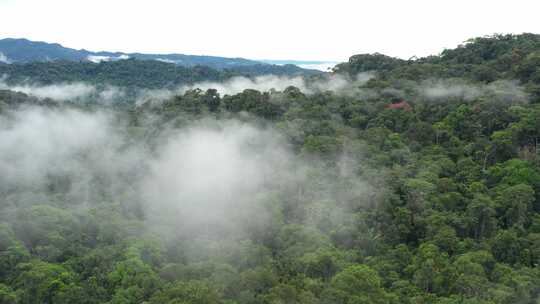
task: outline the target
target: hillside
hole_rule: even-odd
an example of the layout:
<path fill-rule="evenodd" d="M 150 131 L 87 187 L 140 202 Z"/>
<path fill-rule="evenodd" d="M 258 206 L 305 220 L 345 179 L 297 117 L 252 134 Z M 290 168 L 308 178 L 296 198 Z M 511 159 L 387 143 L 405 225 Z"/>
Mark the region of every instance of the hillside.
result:
<path fill-rule="evenodd" d="M 82 49 L 78 50 L 64 47 L 60 44 L 31 41 L 26 39 L 19 39 L 8 38 L 4 39 L 0 39 L 0 63 L 27 63 L 59 61 L 88 62 L 111 62 L 128 59 L 137 59 L 143 61 L 155 61 L 174 64 L 183 67 L 187 67 L 204 66 L 219 70 L 228 69 L 249 70 L 250 72 L 259 74 L 271 72 L 279 74 L 304 73 L 315 73 L 315 70 L 304 69 L 291 65 L 283 64 L 279 61 L 270 61 L 266 62 L 260 61 L 250 60 L 242 58 L 231 58 L 211 56 L 176 54 L 156 54 L 109 52 L 106 51 L 94 52 Z M 312 62 L 296 61 L 295 64 L 299 65 Z"/>
<path fill-rule="evenodd" d="M 52 62 L 35 62 L 20 64 L 0 64 L 0 75 L 5 75 L 5 81 L 12 84 L 27 82 L 46 84 L 51 84 L 61 82 L 85 82 L 95 84 L 107 84 L 125 87 L 156 88 L 174 87 L 204 81 L 223 81 L 235 76 L 253 77 L 267 74 L 289 76 L 306 76 L 323 74 L 319 71 L 302 69 L 293 65 L 280 66 L 259 64 L 218 70 L 205 66 L 186 67 L 179 65 L 152 60 L 145 60 L 129 59 L 116 61 L 95 63 L 89 62 L 56 61 Z"/>
<path fill-rule="evenodd" d="M 183 66 L 189 67 L 199 65 L 203 65 L 218 69 L 228 68 L 236 66 L 261 64 L 261 62 L 254 61 L 241 58 L 230 58 L 211 56 L 204 56 L 177 54 L 150 54 L 134 53 L 112 52 L 100 51 L 102 52 L 94 52 L 86 50 L 77 50 L 64 47 L 60 44 L 54 43 L 38 42 L 25 39 L 19 39 L 8 38 L 4 39 L 0 39 L 0 51 L 5 57 L 4 61 L 8 61 L 14 63 L 19 63 L 53 61 L 91 61 L 95 62 L 104 61 L 112 61 L 130 58 L 145 60 L 155 60 L 172 63 Z"/>
<path fill-rule="evenodd" d="M 0 299 L 0 303 L 19 304 L 48 303 L 74 303 L 303 304 L 535 304 L 540 302 L 540 106 L 536 88 L 540 85 L 539 35 L 495 35 L 471 40 L 462 46 L 431 57 L 405 61 L 380 54 L 354 55 L 331 74 L 322 74 L 300 83 L 297 78 L 278 78 L 290 85 L 280 89 L 244 89 L 248 81 L 217 83 L 164 96 L 155 93 L 151 99 L 118 107 L 104 102 L 58 101 L 0 89 Z M 187 68 L 169 64 L 132 59 L 98 64 L 65 62 L 0 65 L 19 78 L 30 77 L 51 85 L 45 89 L 57 93 L 67 88 L 56 83 L 83 81 L 98 84 L 164 86 L 172 80 L 221 79 L 229 70 L 218 71 L 207 67 Z M 226 85 L 236 88 L 235 93 L 221 94 Z"/>
<path fill-rule="evenodd" d="M 416 81 L 434 78 L 462 78 L 471 81 L 487 83 L 502 79 L 509 79 L 518 80 L 526 86 L 529 93 L 533 95 L 536 99 L 540 98 L 540 71 L 538 67 L 540 63 L 540 34 L 504 35 L 500 34 L 491 36 L 481 37 L 467 40 L 464 44 L 454 49 L 443 50 L 440 55 L 423 58 L 414 58 L 410 60 L 389 57 L 382 54 L 362 54 L 351 56 L 348 62 L 339 64 L 334 68 L 335 72 L 353 76 L 366 71 L 376 71 L 384 79 L 388 81 L 403 79 Z"/>

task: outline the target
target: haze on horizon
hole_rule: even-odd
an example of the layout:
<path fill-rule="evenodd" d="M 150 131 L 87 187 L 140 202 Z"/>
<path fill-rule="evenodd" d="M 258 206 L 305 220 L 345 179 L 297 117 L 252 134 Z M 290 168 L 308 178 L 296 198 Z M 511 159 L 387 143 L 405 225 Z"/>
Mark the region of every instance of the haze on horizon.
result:
<path fill-rule="evenodd" d="M 468 38 L 500 33 L 540 32 L 540 25 L 536 17 L 540 5 L 538 1 L 523 0 L 510 5 L 505 1 L 468 1 L 460 0 L 443 4 L 423 0 L 405 1 L 368 1 L 356 2 L 341 0 L 327 2 L 275 0 L 270 4 L 244 0 L 218 1 L 205 0 L 176 2 L 164 0 L 145 1 L 135 0 L 104 1 L 58 0 L 48 1 L 26 0 L 0 0 L 0 38 L 26 38 L 33 40 L 59 43 L 67 47 L 79 49 L 150 53 L 176 53 L 248 58 L 253 59 L 343 61 L 353 54 L 377 52 L 396 57 L 406 58 L 439 54 L 444 48 L 454 48 Z"/>

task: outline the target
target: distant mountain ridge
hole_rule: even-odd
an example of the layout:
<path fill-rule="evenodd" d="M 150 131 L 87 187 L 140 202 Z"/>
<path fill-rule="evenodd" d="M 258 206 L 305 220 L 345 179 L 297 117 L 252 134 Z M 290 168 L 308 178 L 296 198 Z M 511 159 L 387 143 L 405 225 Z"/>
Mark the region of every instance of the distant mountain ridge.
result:
<path fill-rule="evenodd" d="M 258 60 L 264 63 L 275 65 L 295 65 L 301 68 L 308 69 L 313 69 L 323 71 L 327 71 L 331 70 L 331 69 L 340 62 L 332 61 L 328 61 L 306 60 L 271 60 L 265 59 L 263 60 Z"/>
<path fill-rule="evenodd" d="M 224 69 L 245 66 L 260 65 L 265 63 L 258 61 L 241 58 L 232 58 L 212 56 L 176 54 L 151 54 L 135 53 L 113 52 L 102 51 L 98 52 L 94 52 L 83 49 L 79 50 L 65 47 L 57 43 L 51 43 L 32 41 L 24 39 L 5 38 L 7 39 L 0 39 L 0 62 L 7 63 L 21 63 L 51 61 L 89 61 L 93 62 L 112 61 L 131 58 L 143 60 L 155 60 L 179 65 L 189 67 L 200 65 L 207 66 L 216 69 Z"/>

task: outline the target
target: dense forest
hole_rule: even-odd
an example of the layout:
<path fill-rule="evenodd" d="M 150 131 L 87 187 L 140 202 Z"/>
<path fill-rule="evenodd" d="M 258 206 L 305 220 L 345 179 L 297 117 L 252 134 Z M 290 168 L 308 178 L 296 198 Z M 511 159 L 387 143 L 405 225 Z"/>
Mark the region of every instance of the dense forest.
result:
<path fill-rule="evenodd" d="M 8 90 L 0 90 L 0 303 L 113 303 L 272 304 L 449 303 L 540 303 L 540 35 L 525 34 L 478 37 L 436 56 L 403 60 L 379 54 L 354 55 L 328 75 L 315 75 L 305 81 L 319 87 L 318 91 L 291 86 L 281 90 L 247 89 L 235 94 L 222 94 L 218 89 L 191 89 L 175 96 L 117 107 L 98 102 L 86 103 L 39 98 Z M 100 64 L 100 70 L 122 66 L 112 78 L 89 73 L 98 65 L 47 64 L 1 65 L 0 71 L 26 70 L 24 75 L 52 83 L 58 81 L 109 82 L 117 86 L 148 81 L 148 88 L 165 85 L 170 72 L 167 66 L 153 74 L 133 74 L 127 65 L 148 63 L 130 60 Z M 206 80 L 222 81 L 218 74 L 201 71 Z M 42 76 L 48 68 L 59 70 L 57 78 Z"/>
<path fill-rule="evenodd" d="M 281 66 L 265 64 L 250 65 L 218 70 L 204 65 L 199 65 L 191 67 L 186 67 L 169 63 L 150 60 L 127 59 L 116 61 L 95 63 L 89 62 L 56 61 L 52 62 L 34 62 L 22 64 L 10 64 L 0 63 L 0 75 L 4 75 L 5 81 L 12 84 L 30 81 L 44 85 L 62 82 L 73 82 L 80 81 L 95 84 L 104 84 L 125 87 L 154 89 L 194 83 L 204 81 L 223 81 L 236 76 L 247 76 L 251 77 L 269 74 L 293 76 L 298 75 L 317 75 L 322 73 L 318 71 L 303 69 L 293 65 L 287 65 Z"/>

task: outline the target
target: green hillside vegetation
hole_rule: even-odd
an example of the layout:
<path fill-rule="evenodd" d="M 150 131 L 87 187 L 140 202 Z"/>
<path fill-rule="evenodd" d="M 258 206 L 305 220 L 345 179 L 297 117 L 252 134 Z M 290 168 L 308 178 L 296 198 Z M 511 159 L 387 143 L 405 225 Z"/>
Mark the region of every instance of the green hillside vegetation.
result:
<path fill-rule="evenodd" d="M 124 87 L 154 89 L 180 86 L 205 81 L 223 81 L 235 76 L 241 76 L 250 77 L 269 74 L 292 76 L 316 75 L 322 72 L 307 70 L 295 66 L 255 65 L 219 70 L 204 66 L 185 67 L 153 60 L 143 60 L 129 59 L 116 61 L 99 63 L 62 61 L 48 62 L 34 62 L 22 64 L 0 64 L 0 75 L 5 75 L 7 83 L 14 84 L 27 82 L 45 85 L 63 82 L 82 82 L 94 84 L 105 84 Z"/>
<path fill-rule="evenodd" d="M 103 174 L 113 169 L 92 167 L 92 149 L 84 150 L 74 158 L 91 174 L 83 176 L 69 171 L 45 175 L 41 185 L 11 182 L 22 177 L 12 175 L 0 179 L 0 303 L 115 303 L 266 304 L 289 303 L 316 304 L 404 303 L 469 304 L 540 303 L 540 36 L 531 34 L 493 36 L 474 39 L 457 48 L 432 57 L 402 60 L 379 54 L 356 55 L 336 67 L 334 74 L 355 78 L 360 73 L 370 73 L 374 77 L 349 92 L 331 91 L 308 94 L 292 86 L 282 91 L 247 90 L 234 95 L 221 95 L 215 90 L 192 90 L 164 101 L 113 108 L 98 104 L 84 105 L 37 99 L 18 92 L 0 91 L 0 139 L 17 122 L 17 113 L 36 108 L 54 113 L 69 111 L 91 115 L 103 111 L 114 118 L 113 129 L 126 138 L 118 147 L 122 158 L 110 162 L 110 166 L 121 166 L 133 156 L 126 152 L 133 146 L 144 146 L 152 156 L 169 135 L 202 123 L 216 125 L 233 120 L 282 135 L 295 165 L 284 174 L 264 180 L 264 191 L 244 198 L 227 209 L 226 222 L 209 222 L 190 231 L 190 218 L 174 219 L 165 210 L 156 222 L 137 194 L 137 174 Z M 30 77 L 44 83 L 75 81 L 155 88 L 183 81 L 222 80 L 228 72 L 199 67 L 192 69 L 128 60 L 95 65 L 88 63 L 36 63 L 21 65 L 0 65 L 0 71 L 18 79 Z M 90 184 L 92 192 L 81 194 L 76 186 L 81 179 Z M 148 170 L 143 165 L 126 168 L 127 172 Z M 252 176 L 239 176 L 247 184 Z M 271 165 L 280 168 L 286 160 Z M 303 172 L 301 182 L 294 172 Z M 67 169 L 73 160 L 66 160 Z"/>

